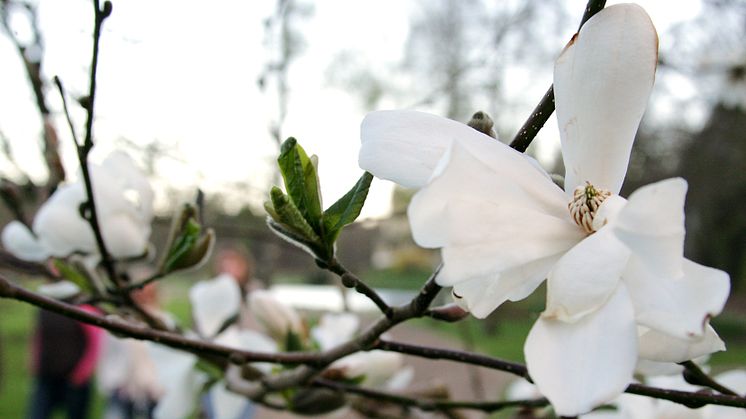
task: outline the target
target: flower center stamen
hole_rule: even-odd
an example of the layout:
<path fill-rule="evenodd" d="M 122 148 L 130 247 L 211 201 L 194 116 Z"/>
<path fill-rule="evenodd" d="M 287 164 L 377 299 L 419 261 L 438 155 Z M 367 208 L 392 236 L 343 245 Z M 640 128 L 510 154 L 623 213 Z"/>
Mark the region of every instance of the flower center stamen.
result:
<path fill-rule="evenodd" d="M 571 216 L 577 225 L 581 227 L 589 234 L 595 232 L 593 226 L 593 220 L 597 211 L 605 199 L 611 196 L 611 191 L 596 188 L 587 181 L 585 186 L 578 186 L 574 191 L 572 200 L 568 205 Z"/>

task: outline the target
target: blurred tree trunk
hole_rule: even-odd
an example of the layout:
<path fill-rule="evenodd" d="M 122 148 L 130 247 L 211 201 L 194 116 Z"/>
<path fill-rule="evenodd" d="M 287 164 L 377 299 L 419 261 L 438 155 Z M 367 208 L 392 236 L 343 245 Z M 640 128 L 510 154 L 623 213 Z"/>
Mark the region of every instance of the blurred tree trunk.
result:
<path fill-rule="evenodd" d="M 719 104 L 714 107 L 705 126 L 682 153 L 680 173 L 689 181 L 686 218 L 687 228 L 686 252 L 690 258 L 700 263 L 730 272 L 734 290 L 741 288 L 746 266 L 746 176 L 746 112 L 743 107 Z"/>

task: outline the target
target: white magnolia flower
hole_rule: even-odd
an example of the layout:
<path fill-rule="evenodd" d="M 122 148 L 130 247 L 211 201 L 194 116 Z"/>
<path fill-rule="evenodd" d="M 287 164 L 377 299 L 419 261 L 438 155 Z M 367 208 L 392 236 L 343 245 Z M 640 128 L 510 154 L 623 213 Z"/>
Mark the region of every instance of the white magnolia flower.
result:
<path fill-rule="evenodd" d="M 215 278 L 197 282 L 190 290 L 189 295 L 196 329 L 203 336 L 212 338 L 228 320 L 239 313 L 241 301 L 241 290 L 236 280 L 228 274 L 222 274 Z"/>
<path fill-rule="evenodd" d="M 363 378 L 361 385 L 383 388 L 394 391 L 400 391 L 409 385 L 413 377 L 414 372 L 412 367 L 403 367 L 403 355 L 396 353 L 377 350 L 357 352 L 339 359 L 330 365 L 330 369 L 338 371 L 345 379 L 352 380 Z M 356 315 L 349 313 L 327 313 L 322 316 L 320 322 L 311 331 L 311 336 L 317 343 L 322 351 L 328 350 L 352 339 L 358 330 L 360 321 Z"/>
<path fill-rule="evenodd" d="M 301 337 L 304 333 L 303 323 L 297 312 L 292 308 L 284 304 L 274 297 L 271 292 L 264 290 L 256 290 L 249 293 L 249 308 L 254 316 L 265 328 L 268 333 L 279 342 L 285 342 L 289 331 Z"/>
<path fill-rule="evenodd" d="M 116 258 L 126 258 L 141 255 L 146 251 L 153 215 L 153 192 L 146 178 L 129 156 L 121 152 L 113 152 L 99 165 L 89 164 L 99 224 L 108 250 Z M 93 232 L 88 223 L 80 214 L 80 206 L 87 198 L 83 181 L 80 179 L 74 182 L 61 185 L 39 209 L 32 224 L 33 233 L 19 221 L 12 221 L 2 231 L 2 243 L 6 249 L 21 259 L 41 261 L 51 256 L 64 257 L 76 252 L 94 254 L 98 252 Z"/>
<path fill-rule="evenodd" d="M 163 391 L 155 411 L 155 418 L 171 419 L 187 417 L 194 409 L 197 398 L 204 385 L 208 382 L 208 375 L 196 368 L 198 359 L 195 355 L 156 344 L 150 344 L 150 355 L 156 368 L 159 381 Z M 227 275 L 222 275 L 214 279 L 199 282 L 190 289 L 190 296 L 195 326 L 202 336 L 213 337 L 223 324 L 238 312 L 240 301 L 240 290 L 234 279 Z M 238 349 L 262 352 L 276 352 L 278 347 L 272 339 L 258 332 L 240 328 L 236 326 L 230 326 L 212 340 L 216 343 Z M 246 398 L 227 391 L 224 381 L 220 380 L 209 389 L 218 418 L 237 418 L 247 403 Z M 255 367 L 266 374 L 271 372 L 271 364 L 263 363 L 251 363 Z"/>
<path fill-rule="evenodd" d="M 673 339 L 702 343 L 684 351 L 667 352 L 667 348 L 655 346 L 657 361 L 677 362 L 722 349 L 722 343 L 707 325 L 708 318 L 719 313 L 730 289 L 727 273 L 683 259 L 685 180 L 671 179 L 640 188 L 626 200 L 617 195 L 624 179 L 632 143 L 652 87 L 657 59 L 657 34 L 648 16 L 638 5 L 622 4 L 604 9 L 587 22 L 558 58 L 555 69 L 555 97 L 566 172 L 564 193 L 534 161 L 503 144 L 460 123 L 413 111 L 387 111 L 370 113 L 363 122 L 360 166 L 376 175 L 412 187 L 421 187 L 407 211 L 416 243 L 424 247 L 441 248 L 444 265 L 437 279 L 440 285 L 450 286 L 476 317 L 485 317 L 505 301 L 523 299 L 548 278 L 547 308 L 529 334 L 524 351 L 531 376 L 560 415 L 574 416 L 615 398 L 631 381 L 637 359 L 654 351 L 638 349 L 637 325 L 647 327 L 652 335 L 639 342 Z"/>
<path fill-rule="evenodd" d="M 325 313 L 321 318 L 318 324 L 312 328 L 310 333 L 312 337 L 322 351 L 328 350 L 352 339 L 359 328 L 359 319 L 357 315 L 350 313 Z"/>

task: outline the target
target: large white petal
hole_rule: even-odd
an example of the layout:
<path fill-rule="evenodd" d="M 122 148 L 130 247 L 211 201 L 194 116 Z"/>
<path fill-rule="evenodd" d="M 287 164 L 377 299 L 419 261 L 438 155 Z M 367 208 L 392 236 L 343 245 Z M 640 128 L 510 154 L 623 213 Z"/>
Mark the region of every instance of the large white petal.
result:
<path fill-rule="evenodd" d="M 703 336 L 696 340 L 689 340 L 681 339 L 659 332 L 655 330 L 642 327 L 639 336 L 639 357 L 645 359 L 660 362 L 681 362 L 690 360 L 716 352 L 725 350 L 725 344 L 720 338 L 711 326 L 707 325 Z"/>
<path fill-rule="evenodd" d="M 102 234 L 108 250 L 114 258 L 126 258 L 139 256 L 146 252 L 148 244 L 149 228 L 143 228 L 142 224 L 127 214 L 123 213 L 111 214 L 101 220 L 101 224 Z"/>
<path fill-rule="evenodd" d="M 241 297 L 241 292 L 236 280 L 227 274 L 223 274 L 213 279 L 200 281 L 191 288 L 189 294 L 194 320 L 198 331 L 205 337 L 211 337 L 215 335 L 226 321 L 239 312 Z"/>
<path fill-rule="evenodd" d="M 378 177 L 393 181 L 405 187 L 418 188 L 426 184 L 438 162 L 452 141 L 473 137 L 483 141 L 497 141 L 492 138 L 479 132 L 465 124 L 427 113 L 408 110 L 388 110 L 368 113 L 361 124 L 361 136 L 362 144 L 359 155 L 359 166 Z"/>
<path fill-rule="evenodd" d="M 365 377 L 363 382 L 366 386 L 377 387 L 383 385 L 402 368 L 403 362 L 403 358 L 402 354 L 379 350 L 366 351 L 357 352 L 339 359 L 330 365 L 329 369 L 336 369 L 340 370 L 345 378 L 350 379 L 355 379 L 361 377 Z"/>
<path fill-rule="evenodd" d="M 242 419 L 242 413 L 246 410 L 247 406 L 250 402 L 246 397 L 232 392 L 227 389 L 224 382 L 220 381 L 211 387 L 209 394 L 211 398 L 212 405 L 216 419 Z"/>
<path fill-rule="evenodd" d="M 49 257 L 49 253 L 47 250 L 24 224 L 18 221 L 14 220 L 6 225 L 2 232 L 1 239 L 3 247 L 9 252 L 18 258 L 29 261 L 43 261 Z"/>
<path fill-rule="evenodd" d="M 543 281 L 549 271 L 556 262 L 557 256 L 537 260 L 497 274 L 471 278 L 453 285 L 454 297 L 458 298 L 461 306 L 469 311 L 477 318 L 485 318 L 500 305 L 507 300 L 516 301 L 523 299 L 534 291 Z"/>
<path fill-rule="evenodd" d="M 443 247 L 444 269 L 439 276 L 439 284 L 448 285 L 473 277 L 487 275 L 564 252 L 581 240 L 584 234 L 570 219 L 565 196 L 552 182 L 525 157 L 504 145 L 491 139 L 475 143 L 467 140 L 454 143 L 444 159 L 442 166 L 429 184 L 418 192 L 410 205 L 408 213 L 415 241 L 423 247 Z"/>
<path fill-rule="evenodd" d="M 621 282 L 618 289 L 604 306 L 574 323 L 541 317 L 531 329 L 525 344 L 525 356 L 529 373 L 541 392 L 549 399 L 557 414 L 563 416 L 573 416 L 591 411 L 595 407 L 612 400 L 620 394 L 632 380 L 637 356 L 637 330 L 634 323 L 634 315 L 629 296 Z"/>
<path fill-rule="evenodd" d="M 682 273 L 682 267 L 685 231 L 684 222 L 684 203 L 687 187 L 686 181 L 680 178 L 673 178 L 654 183 L 640 188 L 629 196 L 627 203 L 619 212 L 613 224 L 616 234 L 630 249 L 654 274 L 669 277 L 679 277 Z"/>
<path fill-rule="evenodd" d="M 728 297 L 730 286 L 728 274 L 717 269 L 707 267 L 685 259 L 683 266 L 683 276 L 676 278 L 658 277 L 647 269 L 647 265 L 639 261 L 636 255 L 631 258 L 624 275 L 624 280 L 630 292 L 635 308 L 638 323 L 680 339 L 697 339 L 703 335 L 709 318 L 720 313 Z"/>
<path fill-rule="evenodd" d="M 215 343 L 227 346 L 232 348 L 251 351 L 272 353 L 277 352 L 277 343 L 269 337 L 257 331 L 246 329 L 242 329 L 237 326 L 231 326 L 215 338 Z M 270 374 L 274 365 L 270 363 L 252 363 L 250 364 L 266 374 Z"/>
<path fill-rule="evenodd" d="M 194 408 L 197 395 L 202 386 L 207 382 L 207 375 L 196 370 L 197 357 L 195 355 L 176 350 L 158 344 L 148 344 L 148 351 L 156 367 L 159 384 L 164 391 L 162 396 L 159 400 L 154 413 L 155 418 L 163 419 L 186 418 Z"/>
<path fill-rule="evenodd" d="M 82 218 L 79 211 L 80 204 L 85 200 L 85 193 L 80 184 L 67 184 L 59 187 L 55 192 L 39 209 L 33 223 L 33 230 L 39 238 L 40 243 L 54 256 L 63 257 L 77 251 L 88 253 L 92 253 L 97 251 L 94 234 L 87 221 Z"/>
<path fill-rule="evenodd" d="M 554 93 L 566 172 L 565 189 L 571 195 L 574 189 L 588 180 L 595 186 L 618 193 L 624 180 L 632 144 L 652 88 L 657 60 L 657 34 L 649 17 L 641 7 L 631 4 L 619 4 L 603 9 L 589 20 L 568 45 L 556 61 L 554 72 Z"/>
<path fill-rule="evenodd" d="M 567 252 L 557 263 L 549 275 L 547 286 L 547 307 L 543 315 L 546 318 L 554 318 L 564 321 L 573 322 L 604 305 L 617 288 L 621 276 L 629 257 L 629 252 L 622 243 L 618 241 L 611 230 L 607 228 L 603 228 L 597 232 L 589 236 Z"/>
<path fill-rule="evenodd" d="M 120 188 L 125 197 L 132 205 L 136 207 L 143 221 L 148 223 L 152 220 L 153 212 L 153 208 L 154 192 L 147 178 L 131 158 L 126 153 L 119 151 L 115 151 L 108 155 L 101 165 L 105 169 L 119 180 Z"/>

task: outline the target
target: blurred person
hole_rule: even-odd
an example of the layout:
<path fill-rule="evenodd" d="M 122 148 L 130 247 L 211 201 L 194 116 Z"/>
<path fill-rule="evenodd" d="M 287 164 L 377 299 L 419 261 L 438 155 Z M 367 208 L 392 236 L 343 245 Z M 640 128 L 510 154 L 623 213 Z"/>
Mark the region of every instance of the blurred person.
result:
<path fill-rule="evenodd" d="M 147 343 L 143 341 L 132 339 L 121 339 L 107 333 L 105 336 L 102 354 L 99 364 L 98 377 L 98 386 L 100 391 L 107 395 L 107 402 L 104 415 L 104 419 L 151 419 L 156 405 L 163 392 L 162 386 L 159 384 L 154 363 L 149 353 Z M 152 283 L 131 294 L 133 299 L 145 310 L 151 315 L 160 316 L 156 284 Z"/>
<path fill-rule="evenodd" d="M 99 355 L 103 331 L 97 327 L 81 323 L 58 314 L 41 309 L 37 315 L 36 323 L 31 345 L 31 370 L 34 377 L 34 386 L 27 415 L 31 419 L 50 419 L 56 410 L 63 408 L 68 419 L 87 419 L 91 400 L 92 378 Z M 91 313 L 97 313 L 97 308 L 83 304 L 80 308 Z"/>

